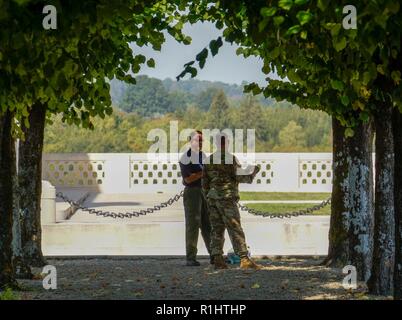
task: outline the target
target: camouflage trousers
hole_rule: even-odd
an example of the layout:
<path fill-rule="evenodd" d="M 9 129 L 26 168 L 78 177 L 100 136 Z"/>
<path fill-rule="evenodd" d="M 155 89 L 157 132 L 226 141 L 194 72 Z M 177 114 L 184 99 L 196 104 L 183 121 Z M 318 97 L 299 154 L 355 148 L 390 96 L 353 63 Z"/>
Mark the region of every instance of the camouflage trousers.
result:
<path fill-rule="evenodd" d="M 204 196 L 200 187 L 185 187 L 184 192 L 184 197 L 183 201 L 185 213 L 186 245 L 186 260 L 196 260 L 198 239 L 200 230 L 208 252 L 210 252 L 210 243 L 211 227 L 209 219 L 209 214 L 207 204 Z"/>
<path fill-rule="evenodd" d="M 217 200 L 209 199 L 208 202 L 212 231 L 211 236 L 211 255 L 223 255 L 224 237 L 225 228 L 227 230 L 235 253 L 242 258 L 243 257 L 247 257 L 248 251 L 245 239 L 245 235 L 241 226 L 240 215 L 236 200 L 232 199 L 224 200 Z"/>

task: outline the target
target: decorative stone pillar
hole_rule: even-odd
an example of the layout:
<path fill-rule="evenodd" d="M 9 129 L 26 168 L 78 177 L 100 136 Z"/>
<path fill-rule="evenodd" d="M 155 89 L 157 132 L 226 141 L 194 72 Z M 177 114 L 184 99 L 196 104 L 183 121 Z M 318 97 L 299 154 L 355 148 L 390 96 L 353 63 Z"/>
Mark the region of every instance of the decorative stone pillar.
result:
<path fill-rule="evenodd" d="M 56 190 L 55 188 L 50 182 L 42 180 L 42 185 L 41 208 L 41 224 L 52 224 L 56 223 Z"/>

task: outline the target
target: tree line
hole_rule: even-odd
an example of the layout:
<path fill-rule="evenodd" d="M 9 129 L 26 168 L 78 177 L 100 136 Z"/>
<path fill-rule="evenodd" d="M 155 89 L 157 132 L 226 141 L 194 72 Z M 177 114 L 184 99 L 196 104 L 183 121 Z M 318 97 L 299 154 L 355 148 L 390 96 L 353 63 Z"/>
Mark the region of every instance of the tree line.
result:
<path fill-rule="evenodd" d="M 144 117 L 158 117 L 167 113 L 185 109 L 190 106 L 194 105 L 203 111 L 208 111 L 214 96 L 221 90 L 234 102 L 238 103 L 244 96 L 244 85 L 231 84 L 215 81 L 203 81 L 195 79 L 188 79 L 178 82 L 168 78 L 163 80 L 149 77 L 145 75 L 136 77 L 136 85 L 131 85 L 115 79 L 111 80 L 111 96 L 114 106 L 128 113 L 135 112 Z M 274 99 L 266 98 L 262 95 L 254 97 L 257 101 L 263 105 L 272 105 L 275 101 Z"/>
<path fill-rule="evenodd" d="M 168 132 L 170 121 L 177 120 L 180 128 L 207 129 L 222 128 L 243 129 L 245 133 L 247 129 L 255 129 L 256 135 L 256 152 L 330 152 L 332 143 L 331 126 L 330 116 L 322 112 L 301 109 L 288 103 L 277 103 L 270 106 L 261 105 L 257 99 L 251 96 L 246 96 L 242 99 L 229 99 L 222 90 L 216 89 L 210 105 L 207 111 L 195 104 L 179 108 L 174 112 L 163 111 L 164 114 L 157 117 L 147 117 L 134 112 L 126 113 L 116 109 L 111 116 L 101 119 L 94 119 L 94 130 L 88 130 L 63 123 L 60 116 L 54 116 L 46 127 L 45 132 L 44 153 L 64 153 L 95 152 L 105 153 L 112 152 L 147 152 L 153 142 L 147 141 L 147 133 L 154 128 L 162 128 Z"/>

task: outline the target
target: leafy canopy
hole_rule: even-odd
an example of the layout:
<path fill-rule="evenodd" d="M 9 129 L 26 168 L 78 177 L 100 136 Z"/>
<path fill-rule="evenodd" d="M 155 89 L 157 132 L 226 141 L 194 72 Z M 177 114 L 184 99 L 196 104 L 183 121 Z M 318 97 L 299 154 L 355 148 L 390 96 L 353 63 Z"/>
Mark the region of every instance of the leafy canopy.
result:
<path fill-rule="evenodd" d="M 345 125 L 352 127 L 359 121 L 366 121 L 372 115 L 379 111 L 377 102 L 386 100 L 385 96 L 391 97 L 390 101 L 402 110 L 401 91 L 401 31 L 402 13 L 399 2 L 388 0 L 371 1 L 367 0 L 354 1 L 358 15 L 358 30 L 344 29 L 342 23 L 344 17 L 343 8 L 349 2 L 322 0 L 315 1 L 303 0 L 256 1 L 234 0 L 224 0 L 216 1 L 205 0 L 195 3 L 189 1 L 186 21 L 193 23 L 200 21 L 213 21 L 222 31 L 222 36 L 226 41 L 240 45 L 237 53 L 246 56 L 258 56 L 264 61 L 262 72 L 267 75 L 274 70 L 283 80 L 268 80 L 267 85 L 262 88 L 253 82 L 247 89 L 255 94 L 263 92 L 265 96 L 272 96 L 280 100 L 286 99 L 303 107 L 323 110 L 335 116 Z M 185 68 L 179 79 L 188 73 L 196 77 L 195 61 L 191 61 Z M 198 66 L 202 68 L 208 55 L 204 50 L 197 56 Z M 210 52 L 215 54 L 219 48 L 218 40 L 210 41 Z"/>
<path fill-rule="evenodd" d="M 57 7 L 58 17 L 58 26 L 56 30 L 44 30 L 42 26 L 43 13 L 43 2 L 36 0 L 0 0 L 0 108 L 4 111 L 8 109 L 13 112 L 17 119 L 26 123 L 30 110 L 38 104 L 46 105 L 50 112 L 62 114 L 65 121 L 92 128 L 91 118 L 97 116 L 104 117 L 112 112 L 110 94 L 109 80 L 114 78 L 135 84 L 133 75 L 139 72 L 142 65 L 154 66 L 154 61 L 134 52 L 130 43 L 140 46 L 150 46 L 155 50 L 160 50 L 165 38 L 164 31 L 168 32 L 178 41 L 189 43 L 191 39 L 182 33 L 182 26 L 178 22 L 180 17 L 176 1 L 159 0 L 113 0 L 60 1 L 50 0 L 45 3 Z"/>

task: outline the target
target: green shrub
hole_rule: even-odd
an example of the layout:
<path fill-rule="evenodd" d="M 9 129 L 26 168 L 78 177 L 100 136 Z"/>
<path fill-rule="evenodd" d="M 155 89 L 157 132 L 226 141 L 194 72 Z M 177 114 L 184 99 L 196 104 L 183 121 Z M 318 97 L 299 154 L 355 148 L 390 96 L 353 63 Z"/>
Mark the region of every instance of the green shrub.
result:
<path fill-rule="evenodd" d="M 18 296 L 9 288 L 4 289 L 6 290 L 0 291 L 0 300 L 18 300 Z"/>

